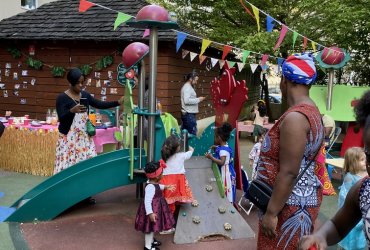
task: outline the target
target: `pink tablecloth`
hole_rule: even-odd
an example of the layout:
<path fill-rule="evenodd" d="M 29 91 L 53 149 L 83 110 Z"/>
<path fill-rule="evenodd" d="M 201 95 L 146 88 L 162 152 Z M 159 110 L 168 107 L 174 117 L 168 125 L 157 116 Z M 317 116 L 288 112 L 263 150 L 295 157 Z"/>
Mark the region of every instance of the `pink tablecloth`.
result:
<path fill-rule="evenodd" d="M 244 122 L 238 122 L 238 131 L 241 132 L 245 132 L 252 133 L 254 128 L 254 125 L 245 125 Z M 263 125 L 264 128 L 268 129 L 268 130 L 272 128 L 274 124 L 270 123 L 268 124 Z"/>
<path fill-rule="evenodd" d="M 93 137 L 96 148 L 96 152 L 98 153 L 102 153 L 103 151 L 103 145 L 106 144 L 117 143 L 117 142 L 114 136 L 115 131 L 119 131 L 119 129 L 115 127 L 111 127 L 113 128 L 101 129 L 96 129 L 96 135 Z M 31 126 L 30 124 L 26 126 L 17 124 L 18 125 L 14 124 L 11 125 L 17 128 L 26 128 L 30 130 L 39 130 L 41 129 L 45 131 L 58 131 L 58 126 L 49 125 L 45 125 L 38 127 Z M 10 126 L 8 123 L 4 123 L 5 127 Z"/>

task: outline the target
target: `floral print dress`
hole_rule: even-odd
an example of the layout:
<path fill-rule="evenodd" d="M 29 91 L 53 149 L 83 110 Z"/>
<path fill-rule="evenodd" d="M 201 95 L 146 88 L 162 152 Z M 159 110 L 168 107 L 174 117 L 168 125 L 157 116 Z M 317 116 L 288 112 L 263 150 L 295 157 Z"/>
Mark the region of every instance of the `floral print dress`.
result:
<path fill-rule="evenodd" d="M 77 164 L 79 162 L 96 156 L 95 144 L 92 137 L 88 136 L 86 132 L 86 123 L 88 119 L 87 111 L 84 113 L 76 113 L 70 129 L 67 135 L 60 133 L 57 143 L 56 150 L 56 159 L 55 163 L 54 174 L 56 174 L 63 170 L 68 168 L 73 165 Z"/>

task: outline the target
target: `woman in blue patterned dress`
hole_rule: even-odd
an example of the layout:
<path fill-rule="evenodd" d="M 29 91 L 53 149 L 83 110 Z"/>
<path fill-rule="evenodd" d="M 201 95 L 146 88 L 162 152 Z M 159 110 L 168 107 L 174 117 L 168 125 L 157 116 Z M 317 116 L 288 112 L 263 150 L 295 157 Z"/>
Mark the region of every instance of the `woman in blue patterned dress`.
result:
<path fill-rule="evenodd" d="M 363 228 L 367 242 L 367 247 L 370 248 L 370 178 L 368 175 L 358 182 L 349 190 L 343 206 L 334 216 L 331 220 L 327 221 L 319 230 L 312 235 L 303 237 L 300 243 L 300 249 L 306 250 L 307 249 L 326 249 L 327 246 L 335 245 L 347 235 L 358 223 L 363 218 Z M 370 105 L 370 91 L 368 91 L 362 97 L 355 108 L 357 122 L 364 126 L 363 139 L 365 148 L 367 172 L 370 174 Z"/>

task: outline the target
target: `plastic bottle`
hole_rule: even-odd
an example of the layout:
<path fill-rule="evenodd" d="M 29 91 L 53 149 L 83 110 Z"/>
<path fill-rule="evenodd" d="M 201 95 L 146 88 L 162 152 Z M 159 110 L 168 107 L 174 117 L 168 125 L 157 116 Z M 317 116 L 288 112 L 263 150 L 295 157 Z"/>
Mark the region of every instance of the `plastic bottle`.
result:
<path fill-rule="evenodd" d="M 47 124 L 51 124 L 51 109 L 48 109 L 46 116 L 46 122 Z"/>
<path fill-rule="evenodd" d="M 158 101 L 157 99 L 157 109 L 160 114 L 162 114 L 162 106 L 159 99 Z"/>
<path fill-rule="evenodd" d="M 101 125 L 101 116 L 98 110 L 96 110 L 96 125 L 99 125 L 97 126 Z"/>
<path fill-rule="evenodd" d="M 58 122 L 58 118 L 56 110 L 54 109 L 52 113 L 51 122 L 52 125 L 55 126 L 56 126 Z"/>
<path fill-rule="evenodd" d="M 89 119 L 93 124 L 94 125 L 96 126 L 96 119 L 97 121 L 96 115 L 94 111 L 91 111 L 89 115 Z"/>

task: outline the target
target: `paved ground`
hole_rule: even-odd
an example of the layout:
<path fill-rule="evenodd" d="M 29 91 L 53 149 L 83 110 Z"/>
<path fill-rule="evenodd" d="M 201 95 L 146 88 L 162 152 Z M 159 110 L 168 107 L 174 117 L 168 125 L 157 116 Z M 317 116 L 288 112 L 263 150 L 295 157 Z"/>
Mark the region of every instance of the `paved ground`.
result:
<path fill-rule="evenodd" d="M 142 249 L 143 243 L 143 235 L 133 229 L 135 215 L 139 202 L 135 197 L 135 186 L 128 186 L 103 192 L 94 197 L 97 201 L 96 205 L 79 204 L 64 213 L 53 221 L 37 223 L 16 224 L 0 223 L 0 250 L 24 249 L 45 250 L 53 249 L 62 250 L 107 249 L 111 250 L 120 249 Z M 10 206 L 17 198 L 46 178 L 22 174 L 5 172 L 0 170 L 0 190 L 4 195 L 0 200 L 0 206 Z M 230 240 L 212 240 L 195 244 L 175 245 L 172 241 L 173 235 L 159 235 L 158 239 L 162 241 L 163 245 L 160 249 L 177 249 L 181 250 L 204 249 L 256 249 L 256 239 Z M 331 217 L 337 208 L 337 196 L 333 197 L 324 197 L 317 225 Z M 247 166 L 247 156 L 253 144 L 248 138 L 242 137 L 241 142 L 242 162 L 249 173 L 250 171 Z M 244 212 L 242 216 L 256 233 L 257 231 L 257 212 L 254 208 L 248 217 Z M 334 185 L 338 187 L 339 181 L 334 181 Z M 241 197 L 241 191 L 237 195 Z"/>

